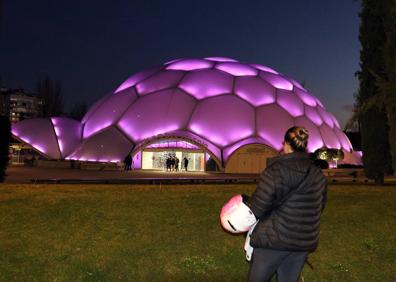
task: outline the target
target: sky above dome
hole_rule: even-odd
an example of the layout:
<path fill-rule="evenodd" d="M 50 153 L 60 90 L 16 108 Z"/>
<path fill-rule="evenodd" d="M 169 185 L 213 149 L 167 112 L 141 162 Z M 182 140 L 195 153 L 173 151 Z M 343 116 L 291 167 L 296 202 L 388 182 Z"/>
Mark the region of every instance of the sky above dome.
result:
<path fill-rule="evenodd" d="M 85 101 L 90 105 L 107 93 L 114 90 L 133 73 L 179 58 L 222 56 L 234 58 L 242 62 L 261 64 L 272 68 L 300 82 L 325 105 L 326 109 L 334 114 L 343 126 L 350 115 L 353 102 L 353 95 L 357 90 L 358 84 L 354 74 L 359 68 L 358 13 L 359 1 L 234 1 L 90 1 L 49 1 L 5 0 L 3 4 L 3 11 L 0 29 L 0 75 L 4 86 L 15 88 L 19 87 L 34 91 L 37 79 L 46 75 L 61 82 L 68 108 L 76 102 Z"/>

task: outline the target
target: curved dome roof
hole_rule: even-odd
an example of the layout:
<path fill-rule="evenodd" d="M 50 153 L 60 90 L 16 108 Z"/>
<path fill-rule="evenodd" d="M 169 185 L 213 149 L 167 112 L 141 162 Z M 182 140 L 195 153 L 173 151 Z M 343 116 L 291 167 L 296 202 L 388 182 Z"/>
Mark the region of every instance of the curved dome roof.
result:
<path fill-rule="evenodd" d="M 321 147 L 342 149 L 346 152 L 351 152 L 352 148 L 348 139 L 342 131 L 334 115 L 327 111 L 321 102 L 296 81 L 283 75 L 268 67 L 256 64 L 245 64 L 229 58 L 212 57 L 201 59 L 178 59 L 157 67 L 132 75 L 113 92 L 105 96 L 92 106 L 79 125 L 73 124 L 65 118 L 52 118 L 54 129 L 52 135 L 57 137 L 61 148 L 56 156 L 52 153 L 55 149 L 48 150 L 48 155 L 54 158 L 70 158 L 90 160 L 120 160 L 133 148 L 146 141 L 161 136 L 179 136 L 204 142 L 210 152 L 225 162 L 232 152 L 244 145 L 254 143 L 264 144 L 277 150 L 281 150 L 284 133 L 290 127 L 296 125 L 307 127 L 309 134 L 308 150 L 312 152 Z M 62 144 L 59 134 L 69 128 L 71 124 L 78 137 L 65 142 L 72 145 Z M 23 121 L 13 127 L 13 134 L 22 138 L 26 132 L 22 133 Z M 43 122 L 43 126 L 47 127 L 52 123 Z M 37 146 L 43 148 L 42 143 Z"/>

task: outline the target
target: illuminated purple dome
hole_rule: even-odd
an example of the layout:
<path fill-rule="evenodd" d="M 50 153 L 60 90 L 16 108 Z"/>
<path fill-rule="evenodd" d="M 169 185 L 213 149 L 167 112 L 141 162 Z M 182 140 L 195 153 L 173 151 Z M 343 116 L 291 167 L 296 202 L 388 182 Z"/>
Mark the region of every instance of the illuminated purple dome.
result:
<path fill-rule="evenodd" d="M 130 77 L 113 92 L 100 99 L 89 111 L 80 123 L 66 118 L 39 119 L 23 121 L 13 126 L 13 134 L 49 157 L 55 159 L 69 159 L 99 161 L 121 161 L 130 150 L 136 153 L 157 140 L 165 138 L 175 140 L 180 138 L 205 149 L 221 166 L 225 166 L 231 154 L 242 146 L 249 144 L 262 144 L 278 151 L 282 148 L 282 142 L 285 131 L 293 125 L 305 126 L 309 132 L 308 151 L 312 152 L 322 147 L 342 149 L 346 153 L 353 153 L 351 145 L 335 117 L 325 109 L 322 103 L 297 82 L 267 67 L 256 64 L 245 64 L 229 58 L 212 57 L 203 59 L 180 59 L 169 62 L 161 66 L 140 72 Z"/>

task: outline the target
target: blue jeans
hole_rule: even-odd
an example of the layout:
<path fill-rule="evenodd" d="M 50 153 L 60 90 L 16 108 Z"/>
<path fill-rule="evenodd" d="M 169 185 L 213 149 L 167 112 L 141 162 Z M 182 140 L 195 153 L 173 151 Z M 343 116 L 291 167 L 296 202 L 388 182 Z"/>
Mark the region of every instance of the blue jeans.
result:
<path fill-rule="evenodd" d="M 281 251 L 261 248 L 255 248 L 251 259 L 249 273 L 249 282 L 260 282 L 269 281 L 276 272 L 278 282 L 289 282 L 298 281 L 301 272 L 305 262 L 308 252 Z"/>

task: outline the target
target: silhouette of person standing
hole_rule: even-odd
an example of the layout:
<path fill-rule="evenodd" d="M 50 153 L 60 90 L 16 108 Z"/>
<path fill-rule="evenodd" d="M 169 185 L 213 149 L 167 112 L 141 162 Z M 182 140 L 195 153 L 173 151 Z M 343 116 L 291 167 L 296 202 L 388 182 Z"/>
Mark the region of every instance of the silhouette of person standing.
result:
<path fill-rule="evenodd" d="M 185 157 L 184 156 L 183 162 L 185 171 L 188 171 L 188 166 L 189 160 Z"/>
<path fill-rule="evenodd" d="M 132 157 L 130 153 L 127 153 L 129 154 L 125 157 L 124 161 L 125 165 L 124 170 L 126 171 L 131 170 L 132 161 Z"/>
<path fill-rule="evenodd" d="M 179 171 L 179 163 L 180 161 L 176 156 L 175 161 L 175 171 Z"/>

